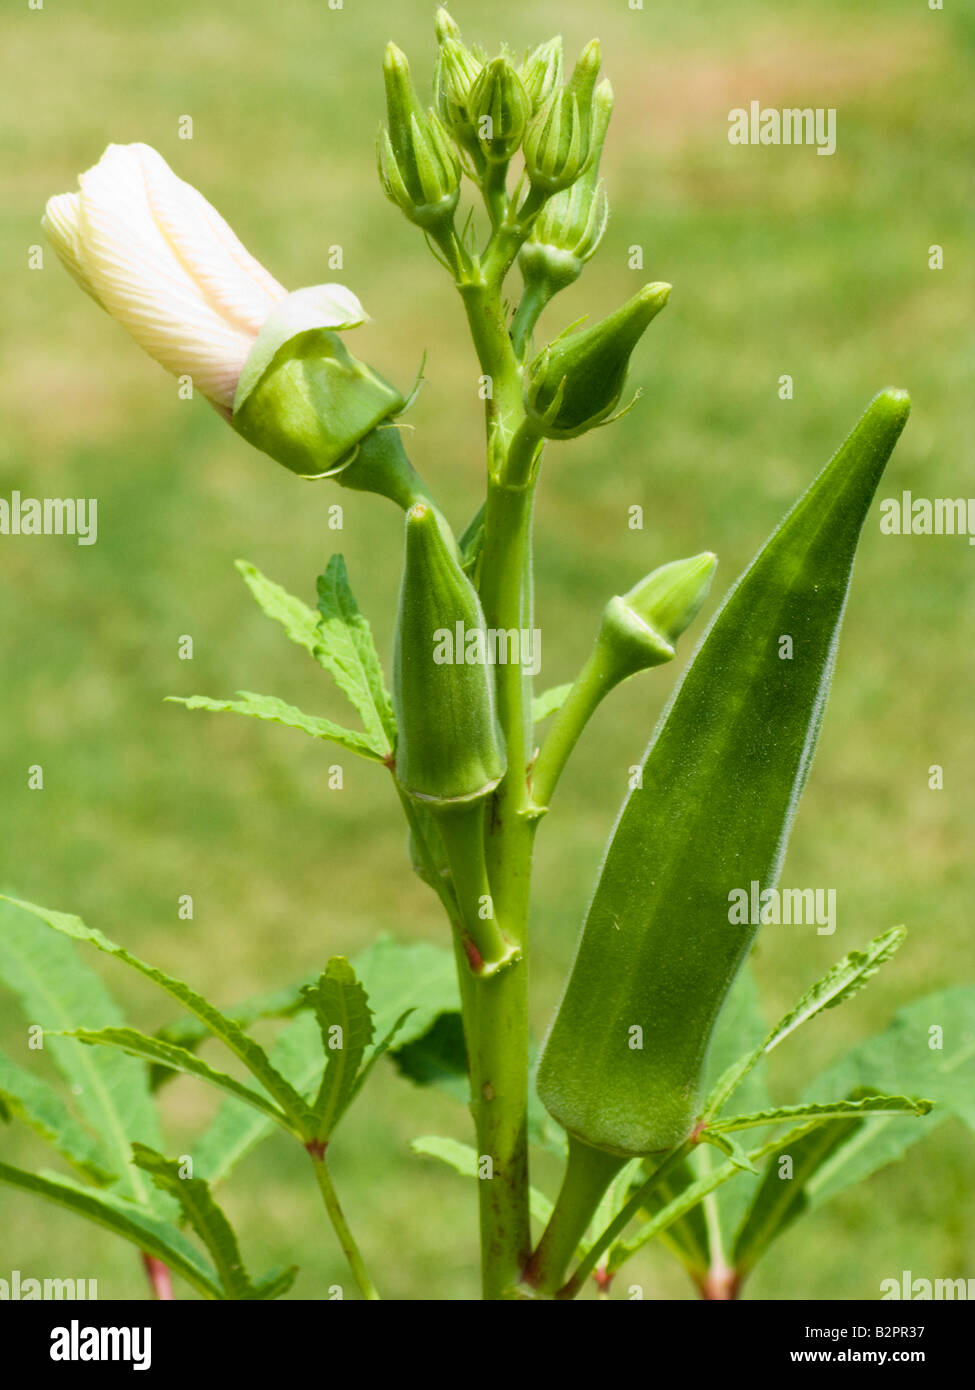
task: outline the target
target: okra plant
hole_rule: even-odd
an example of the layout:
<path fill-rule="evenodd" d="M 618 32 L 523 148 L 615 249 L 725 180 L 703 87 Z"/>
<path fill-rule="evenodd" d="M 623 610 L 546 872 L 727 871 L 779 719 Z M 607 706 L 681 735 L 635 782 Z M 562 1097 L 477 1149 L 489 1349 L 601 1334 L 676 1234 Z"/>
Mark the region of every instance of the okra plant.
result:
<path fill-rule="evenodd" d="M 484 1298 L 568 1299 L 585 1290 L 611 1297 L 617 1270 L 653 1240 L 682 1263 L 704 1298 L 733 1298 L 770 1243 L 806 1210 L 897 1156 L 961 1104 L 973 992 L 962 986 L 917 1003 L 786 1105 L 768 1096 L 764 1058 L 802 1025 L 852 997 L 904 941 L 896 926 L 846 955 L 771 1029 L 763 1022 L 746 962 L 760 924 L 775 920 L 776 881 L 823 717 L 859 534 L 910 407 L 903 390 L 883 389 L 722 601 L 669 701 L 613 827 L 561 1001 L 536 1048 L 528 971 L 533 846 L 558 823 L 558 782 L 593 712 L 618 684 L 667 664 L 710 593 L 716 556 L 647 556 L 648 575 L 593 609 L 593 648 L 574 683 L 535 692 L 532 529 L 535 500 L 544 544 L 546 467 L 562 441 L 611 425 L 624 409 L 633 352 L 667 303 L 670 285 L 653 281 L 604 317 L 550 338 L 543 320 L 549 302 L 572 288 L 601 243 L 610 203 L 599 165 L 615 99 L 594 40 L 565 74 L 561 39 L 544 42 L 522 60 L 467 46 L 450 15 L 439 11 L 433 101 L 418 95 L 405 54 L 390 43 L 383 62 L 387 119 L 377 141 L 380 185 L 454 281 L 472 339 L 486 431 L 485 493 L 457 529 L 409 457 L 424 441 L 401 426 L 411 398 L 353 355 L 350 332 L 367 317 L 355 293 L 336 283 L 288 292 L 248 253 L 210 205 L 146 145 L 111 146 L 74 192 L 50 199 L 44 220 L 48 238 L 79 285 L 163 365 L 192 384 L 245 440 L 312 485 L 303 503 L 326 506 L 339 486 L 389 499 L 390 557 L 402 538 L 402 574 L 389 679 L 339 554 L 327 560 L 314 610 L 243 561 L 239 570 L 258 605 L 330 676 L 351 705 L 349 726 L 299 710 L 276 694 L 182 697 L 187 708 L 234 712 L 288 727 L 370 763 L 376 794 L 404 813 L 412 867 L 438 899 L 443 930 L 411 945 L 385 938 L 352 960 L 331 954 L 318 977 L 221 1007 L 74 916 L 8 897 L 1 916 L 0 973 L 70 1087 L 62 1096 L 27 1059 L 0 1058 L 0 1110 L 47 1139 L 76 1173 L 33 1172 L 0 1162 L 0 1181 L 112 1230 L 141 1252 L 156 1296 L 171 1297 L 173 1275 L 206 1299 L 270 1299 L 288 1292 L 294 1269 L 251 1276 L 213 1190 L 276 1127 L 305 1149 L 326 1213 L 362 1298 L 380 1297 L 383 1272 L 367 1269 L 339 1200 L 328 1162 L 344 1116 L 383 1057 L 415 1083 L 467 1089 L 473 1141 L 420 1135 L 413 1147 L 475 1179 Z M 122 961 L 173 998 L 181 1016 L 152 1035 L 130 1025 L 82 956 L 81 943 Z M 154 1102 L 159 1089 L 180 1072 L 221 1093 L 216 1118 L 183 1155 L 166 1148 Z M 530 1157 L 542 1150 L 563 1162 L 561 1190 L 547 1194 L 530 1182 Z M 199 1055 L 203 1040 L 218 1039 L 238 1062 L 230 1073 Z M 266 1019 L 281 1020 L 267 1049 L 251 1030 Z M 927 1047 L 930 1024 L 944 1028 L 946 1054 Z M 758 900 L 736 916 L 735 892 Z"/>

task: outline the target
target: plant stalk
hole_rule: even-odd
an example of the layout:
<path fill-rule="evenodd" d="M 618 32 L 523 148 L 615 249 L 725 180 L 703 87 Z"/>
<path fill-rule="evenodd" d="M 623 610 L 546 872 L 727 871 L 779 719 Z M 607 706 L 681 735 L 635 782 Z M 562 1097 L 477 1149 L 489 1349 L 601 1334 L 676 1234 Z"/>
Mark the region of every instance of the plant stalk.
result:
<path fill-rule="evenodd" d="M 324 1145 L 314 1142 L 306 1145 L 312 1161 L 316 1179 L 329 1220 L 337 1236 L 356 1283 L 364 1299 L 375 1302 L 381 1298 L 369 1275 L 340 1205 L 326 1163 Z"/>

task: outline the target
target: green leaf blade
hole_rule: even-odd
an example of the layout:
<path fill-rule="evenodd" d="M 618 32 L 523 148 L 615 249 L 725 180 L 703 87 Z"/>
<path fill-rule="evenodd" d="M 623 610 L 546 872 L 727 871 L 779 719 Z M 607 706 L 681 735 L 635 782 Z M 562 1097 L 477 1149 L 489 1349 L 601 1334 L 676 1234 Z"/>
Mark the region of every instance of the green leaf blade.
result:
<path fill-rule="evenodd" d="M 341 726 L 323 717 L 307 715 L 296 707 L 274 697 L 246 691 L 237 691 L 238 699 L 215 699 L 204 696 L 179 697 L 175 696 L 166 697 L 168 702 L 179 703 L 190 709 L 200 709 L 212 712 L 231 712 L 292 728 L 305 733 L 314 738 L 335 743 L 349 751 L 372 761 L 382 762 L 386 755 L 368 736 Z"/>
<path fill-rule="evenodd" d="M 897 926 L 873 939 L 863 951 L 852 951 L 833 967 L 802 996 L 794 1008 L 782 1018 L 755 1049 L 741 1057 L 726 1070 L 717 1083 L 705 1104 L 705 1116 L 716 1115 L 757 1063 L 802 1025 L 823 1011 L 846 1002 L 862 989 L 885 962 L 899 949 L 906 937 L 905 928 Z"/>
<path fill-rule="evenodd" d="M 57 1092 L 38 1076 L 14 1064 L 9 1057 L 0 1052 L 0 1102 L 7 1113 L 5 1117 L 9 1121 L 15 1118 L 25 1123 L 50 1144 L 83 1176 L 99 1185 L 115 1182 L 119 1174 L 111 1171 L 103 1150 L 93 1137 L 79 1122 Z"/>
<path fill-rule="evenodd" d="M 170 1210 L 131 1161 L 131 1143 L 135 1140 L 151 1143 L 161 1143 L 158 1115 L 150 1095 L 144 1065 L 121 1054 L 97 1054 L 72 1038 L 51 1038 L 49 1053 L 71 1088 L 76 1108 L 99 1140 L 110 1170 L 118 1174 L 119 1188 L 126 1196 L 167 1216 Z M 125 1022 L 121 1011 L 99 976 L 81 961 L 72 942 L 45 931 L 41 932 L 8 902 L 0 902 L 0 976 L 18 996 L 28 1022 L 51 1032 L 67 1031 L 87 1021 L 119 1026 Z"/>
<path fill-rule="evenodd" d="M 84 1189 L 66 1179 L 28 1172 L 0 1162 L 0 1182 L 26 1193 L 33 1194 L 105 1228 L 131 1243 L 139 1250 L 164 1262 L 208 1299 L 218 1299 L 222 1296 L 216 1273 L 175 1227 L 155 1216 L 149 1208 L 117 1197 L 111 1190 Z"/>
<path fill-rule="evenodd" d="M 338 553 L 329 560 L 325 573 L 318 578 L 319 642 L 315 649 L 316 658 L 330 673 L 338 686 L 358 711 L 371 743 L 384 759 L 391 757 L 396 742 L 396 720 L 369 624 L 358 608 L 349 583 L 344 557 Z"/>
<path fill-rule="evenodd" d="M 130 1028 L 107 1028 L 99 1030 L 77 1029 L 70 1034 L 89 1046 L 105 1046 L 118 1048 L 129 1055 L 201 1079 L 244 1102 L 283 1127 L 289 1128 L 286 1116 L 267 1098 L 229 1075 L 213 1067 L 186 1049 Z"/>
<path fill-rule="evenodd" d="M 86 942 L 130 966 L 162 988 L 204 1023 L 213 1035 L 223 1041 L 276 1101 L 299 1130 L 309 1121 L 309 1109 L 303 1098 L 271 1064 L 264 1049 L 237 1024 L 184 982 L 149 964 L 112 941 L 97 929 L 89 927 L 76 916 L 8 897 L 6 901 L 39 918 L 55 931 L 73 940 Z"/>

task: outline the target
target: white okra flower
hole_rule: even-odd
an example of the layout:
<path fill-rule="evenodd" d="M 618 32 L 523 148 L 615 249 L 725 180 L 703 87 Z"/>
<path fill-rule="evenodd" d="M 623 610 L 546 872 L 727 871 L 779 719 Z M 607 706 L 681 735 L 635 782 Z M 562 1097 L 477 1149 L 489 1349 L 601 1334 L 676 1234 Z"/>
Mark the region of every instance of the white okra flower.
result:
<path fill-rule="evenodd" d="M 263 326 L 288 293 L 246 249 L 226 222 L 197 190 L 176 176 L 159 153 L 146 144 L 110 145 L 96 166 L 79 176 L 80 191 L 52 197 L 47 204 L 42 226 L 61 260 L 83 289 L 127 329 L 137 343 L 173 374 L 190 376 L 195 387 L 230 419 L 240 373 Z M 316 325 L 331 330 L 351 328 L 368 319 L 356 295 L 342 285 L 329 283 L 300 293 L 314 296 Z"/>

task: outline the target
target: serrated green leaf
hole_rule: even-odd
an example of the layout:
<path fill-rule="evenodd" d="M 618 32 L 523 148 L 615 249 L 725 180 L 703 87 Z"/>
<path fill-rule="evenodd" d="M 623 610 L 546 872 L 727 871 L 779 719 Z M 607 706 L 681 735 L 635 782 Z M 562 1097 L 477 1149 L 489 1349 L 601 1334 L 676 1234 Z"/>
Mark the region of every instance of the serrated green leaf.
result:
<path fill-rule="evenodd" d="M 824 1010 L 835 1007 L 853 997 L 897 950 L 906 938 L 905 928 L 898 926 L 874 938 L 863 951 L 852 951 L 832 968 L 803 995 L 795 1007 L 780 1020 L 757 1047 L 734 1062 L 720 1078 L 705 1103 L 704 1112 L 706 1117 L 717 1114 L 754 1066 L 800 1026 Z"/>
<path fill-rule="evenodd" d="M 91 1134 L 82 1126 L 57 1092 L 40 1077 L 14 1064 L 10 1058 L 0 1051 L 0 1104 L 5 1121 L 20 1119 L 49 1143 L 81 1173 L 91 1181 L 100 1185 L 116 1181 L 118 1175 L 110 1170 L 106 1156 Z"/>
<path fill-rule="evenodd" d="M 71 939 L 88 942 L 100 950 L 129 965 L 162 988 L 199 1019 L 231 1050 L 281 1107 L 298 1129 L 303 1128 L 312 1117 L 303 1098 L 271 1064 L 264 1049 L 236 1024 L 182 981 L 147 963 L 113 942 L 97 929 L 88 927 L 79 917 L 0 895 L 2 899 L 39 918 L 55 931 Z M 99 1054 L 87 1049 L 89 1056 L 116 1055 L 112 1053 Z"/>
<path fill-rule="evenodd" d="M 607 1268 L 613 1272 L 652 1239 L 658 1236 L 674 1222 L 698 1206 L 705 1198 L 743 1171 L 739 1164 L 728 1160 L 681 1190 L 675 1199 L 655 1213 L 651 1220 L 643 1224 L 629 1241 L 615 1239 L 610 1254 Z M 772 1140 L 748 1152 L 748 1159 L 753 1165 L 783 1144 L 795 1141 L 816 1127 L 819 1122 L 814 1120 L 798 1126 L 782 1139 Z"/>
<path fill-rule="evenodd" d="M 353 960 L 356 975 L 366 991 L 373 1011 L 376 1036 L 385 1038 L 405 1012 L 406 1017 L 394 1040 L 393 1059 L 400 1048 L 423 1036 L 442 1013 L 460 1009 L 454 954 L 448 949 L 428 943 L 405 944 L 383 936 Z M 210 1128 L 192 1148 L 199 1170 L 213 1182 L 223 1179 L 243 1157 L 272 1133 L 273 1125 L 240 1103 L 229 1099 L 219 1110 Z M 270 1054 L 273 1064 L 304 1097 L 315 1091 L 322 1074 L 322 1048 L 318 1024 L 310 1012 L 300 1016 L 281 1033 Z M 364 1065 L 368 1065 L 370 1053 L 367 1049 Z"/>
<path fill-rule="evenodd" d="M 244 1029 L 261 1020 L 289 1018 L 309 1007 L 301 992 L 302 987 L 313 982 L 312 977 L 288 987 L 264 992 L 246 998 L 224 1012 Z M 209 1029 L 197 1018 L 191 1016 L 174 1019 L 159 1029 L 155 1035 L 159 1040 L 193 1051 L 210 1035 Z M 176 1074 L 169 1068 L 161 1065 L 150 1067 L 150 1087 L 154 1091 Z"/>
<path fill-rule="evenodd" d="M 889 1028 L 858 1045 L 818 1076 L 805 1091 L 806 1098 L 828 1091 L 845 1096 L 858 1091 L 880 1092 L 909 1091 L 932 1098 L 936 1108 L 921 1126 L 912 1119 L 885 1117 L 870 1119 L 847 1142 L 837 1148 L 810 1180 L 808 1191 L 810 1205 L 817 1205 L 901 1156 L 952 1114 L 975 1127 L 975 986 L 956 986 L 911 1002 L 896 1014 Z"/>
<path fill-rule="evenodd" d="M 170 1210 L 131 1161 L 131 1144 L 135 1139 L 152 1144 L 161 1142 L 158 1116 L 148 1090 L 144 1065 L 122 1054 L 96 1053 L 70 1038 L 51 1039 L 49 1054 L 70 1086 L 77 1110 L 100 1141 L 110 1170 L 117 1173 L 120 1189 L 125 1195 L 166 1215 Z M 124 1015 L 100 978 L 81 961 L 71 941 L 40 930 L 15 909 L 0 900 L 0 977 L 17 994 L 28 1023 L 53 1031 L 67 1030 L 87 1021 L 116 1026 L 124 1023 Z"/>
<path fill-rule="evenodd" d="M 343 727 L 323 717 L 307 715 L 297 708 L 276 698 L 245 691 L 237 691 L 238 699 L 214 699 L 203 696 L 182 697 L 166 696 L 167 702 L 180 703 L 189 709 L 201 709 L 213 712 L 234 712 L 299 730 L 313 737 L 335 743 L 360 756 L 373 761 L 383 762 L 385 750 L 373 743 L 367 735 Z"/>
<path fill-rule="evenodd" d="M 133 1150 L 134 1163 L 149 1174 L 159 1188 L 177 1200 L 187 1220 L 209 1251 L 218 1275 L 225 1298 L 229 1300 L 251 1300 L 268 1296 L 268 1292 L 260 1293 L 246 1272 L 235 1233 L 221 1208 L 213 1198 L 206 1181 L 198 1177 L 181 1176 L 181 1163 L 138 1143 Z M 272 1288 L 284 1292 L 297 1273 L 296 1269 L 289 1272 L 292 1280 L 285 1282 L 287 1275 L 274 1275 L 270 1285 L 265 1284 L 265 1290 Z"/>
<path fill-rule="evenodd" d="M 28 1172 L 0 1162 L 0 1182 L 25 1192 L 32 1193 L 88 1219 L 128 1241 L 141 1251 L 157 1258 L 182 1277 L 207 1299 L 218 1299 L 222 1296 L 217 1274 L 177 1228 L 157 1217 L 145 1206 L 124 1200 L 114 1195 L 114 1190 L 83 1188 L 66 1179 Z"/>
<path fill-rule="evenodd" d="M 338 553 L 330 559 L 325 572 L 318 580 L 319 642 L 314 653 L 359 713 L 372 745 L 387 757 L 391 755 L 396 742 L 396 722 L 369 624 L 358 608 L 350 586 L 343 556 Z"/>
<path fill-rule="evenodd" d="M 350 963 L 344 957 L 332 957 L 315 985 L 306 987 L 304 993 L 311 1006 L 319 1026 L 326 1063 L 318 1093 L 312 1108 L 316 1119 L 316 1135 L 321 1140 L 327 1140 L 353 1097 L 356 1079 L 366 1048 L 371 1043 L 374 1033 L 372 1015 L 367 996 Z"/>
<path fill-rule="evenodd" d="M 757 1175 L 758 1170 L 740 1145 L 732 1138 L 728 1132 L 715 1129 L 703 1129 L 698 1136 L 699 1141 L 708 1143 L 719 1149 L 739 1169 Z"/>
<path fill-rule="evenodd" d="M 699 1136 L 714 1143 L 714 1137 L 753 1128 L 806 1119 L 842 1119 L 875 1114 L 892 1116 L 901 1115 L 925 1116 L 932 1108 L 933 1102 L 926 1099 L 916 1099 L 899 1095 L 871 1095 L 858 1100 L 841 1100 L 807 1103 L 777 1107 L 755 1113 L 738 1115 L 714 1122 Z"/>
<path fill-rule="evenodd" d="M 738 1228 L 731 1251 L 732 1266 L 743 1279 L 772 1242 L 806 1211 L 810 1203 L 807 1188 L 808 1181 L 832 1153 L 863 1127 L 863 1119 L 846 1119 L 823 1125 L 794 1142 L 780 1148 L 769 1157 L 765 1171 Z M 781 1159 L 787 1156 L 791 1160 L 787 1176 L 783 1177 Z"/>
<path fill-rule="evenodd" d="M 411 1142 L 411 1149 L 419 1155 L 437 1158 L 463 1176 L 485 1181 L 490 1179 L 479 1179 L 480 1160 L 476 1150 L 470 1145 L 446 1136 L 427 1135 L 418 1138 Z M 552 1213 L 553 1203 L 542 1193 L 533 1187 L 529 1190 L 529 1203 L 532 1216 L 541 1223 L 547 1223 Z"/>
<path fill-rule="evenodd" d="M 746 961 L 729 994 L 717 1022 L 708 1061 L 705 1094 L 709 1092 L 727 1069 L 768 1032 L 768 1022 L 764 1014 L 750 962 Z M 720 1187 L 715 1194 L 707 1224 L 700 1209 L 685 1218 L 694 1226 L 693 1232 L 686 1230 L 683 1222 L 674 1223 L 665 1233 L 664 1244 L 682 1240 L 691 1251 L 698 1252 L 702 1227 L 707 1241 L 717 1234 L 721 1236 L 723 1249 L 725 1234 L 736 1230 L 748 1205 L 756 1179 L 743 1178 Z M 767 1066 L 759 1060 L 742 1080 L 736 1093 L 739 1107 L 750 1112 L 767 1108 L 773 1103 L 767 1085 Z M 693 1179 L 703 1174 L 717 1154 L 697 1148 L 689 1163 Z M 697 1266 L 687 1265 L 694 1278 L 701 1272 Z M 709 1256 L 705 1270 L 713 1263 Z"/>
<path fill-rule="evenodd" d="M 303 647 L 317 660 L 316 650 L 319 644 L 318 627 L 318 616 L 314 610 L 280 586 L 269 579 L 254 565 L 244 560 L 237 560 L 235 565 L 258 604 L 267 616 L 282 626 L 290 640 Z"/>
<path fill-rule="evenodd" d="M 534 697 L 532 704 L 532 715 L 534 723 L 539 723 L 561 709 L 573 687 L 573 683 L 569 682 L 551 688 Z"/>
<path fill-rule="evenodd" d="M 290 1132 L 292 1128 L 283 1112 L 264 1096 L 225 1073 L 213 1067 L 186 1049 L 130 1028 L 109 1028 L 99 1030 L 75 1029 L 69 1034 L 87 1045 L 116 1047 L 130 1055 L 161 1065 L 208 1082 L 224 1092 L 228 1092 L 259 1111 Z"/>
<path fill-rule="evenodd" d="M 213 1185 L 225 1179 L 253 1149 L 275 1131 L 274 1122 L 238 1100 L 229 1099 L 220 1106 L 209 1127 L 190 1147 L 196 1171 Z M 320 1033 L 314 1017 L 309 1013 L 300 1015 L 290 1026 L 284 1029 L 268 1053 L 271 1063 L 304 1096 L 318 1084 L 322 1069 Z"/>

